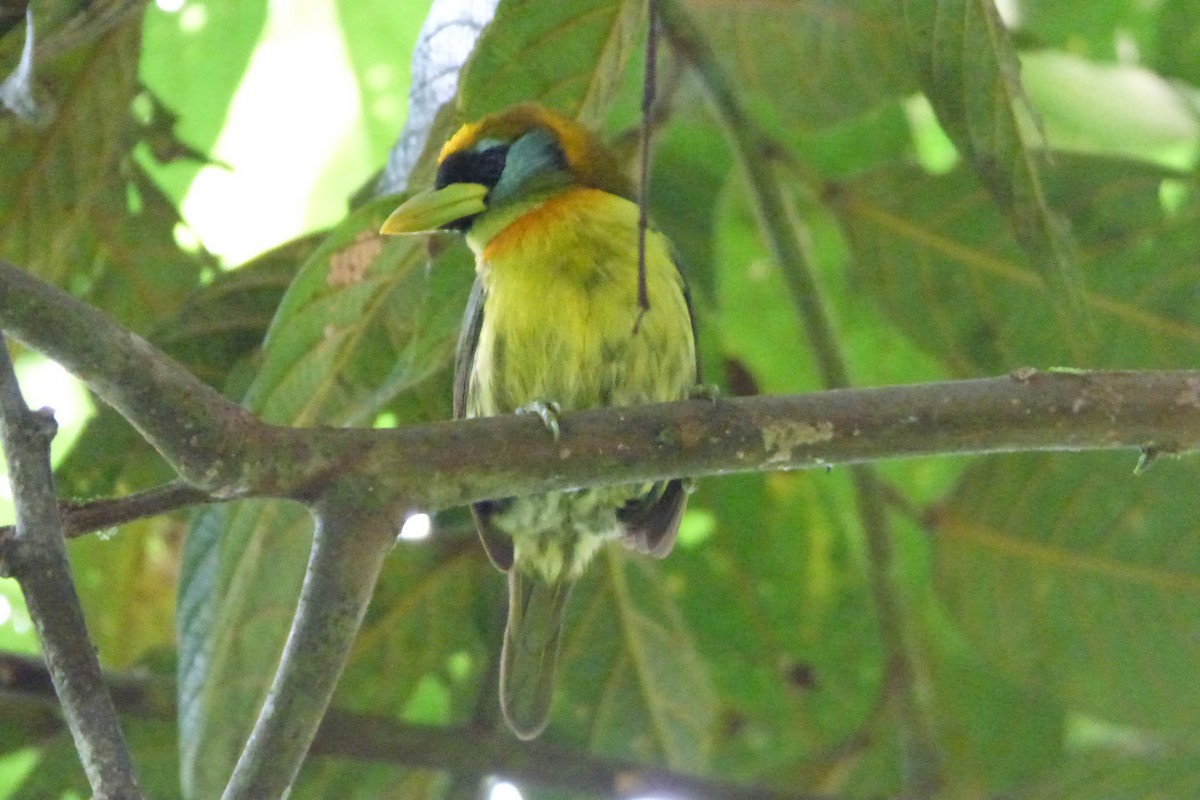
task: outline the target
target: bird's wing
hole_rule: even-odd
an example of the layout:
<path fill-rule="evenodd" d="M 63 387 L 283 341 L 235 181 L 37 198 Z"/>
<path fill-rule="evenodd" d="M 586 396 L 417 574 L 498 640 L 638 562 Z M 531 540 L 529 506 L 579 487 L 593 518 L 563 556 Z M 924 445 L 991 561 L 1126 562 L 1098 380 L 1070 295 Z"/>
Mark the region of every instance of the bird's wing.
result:
<path fill-rule="evenodd" d="M 486 295 L 482 281 L 476 277 L 466 306 L 455 355 L 455 372 L 453 388 L 453 419 L 462 419 L 466 417 L 467 394 L 469 387 L 470 377 L 483 320 L 484 303 Z"/>
<path fill-rule="evenodd" d="M 466 418 L 468 392 L 471 373 L 483 320 L 484 304 L 486 295 L 482 282 L 477 278 L 474 284 L 467 304 L 456 350 L 453 395 L 453 415 L 456 420 Z M 511 569 L 514 559 L 512 539 L 491 526 L 490 518 L 497 505 L 507 500 L 492 500 L 472 504 L 471 510 L 481 542 L 492 564 L 504 572 Z"/>
<path fill-rule="evenodd" d="M 658 558 L 666 557 L 673 547 L 687 500 L 687 489 L 680 478 L 655 485 L 643 498 L 630 502 L 617 513 L 624 528 L 622 543 L 636 551 Z M 670 242 L 666 240 L 670 257 L 677 270 L 680 286 L 688 313 L 695 355 L 695 385 L 701 383 L 701 369 L 695 317 L 690 289 L 678 253 Z M 653 232 L 663 235 L 655 227 Z"/>
<path fill-rule="evenodd" d="M 674 479 L 655 487 L 662 486 L 661 491 L 652 490 L 643 499 L 630 502 L 618 512 L 618 518 L 625 528 L 621 538 L 622 543 L 638 552 L 658 558 L 663 558 L 670 552 L 674 544 L 687 499 L 687 491 L 681 479 Z"/>

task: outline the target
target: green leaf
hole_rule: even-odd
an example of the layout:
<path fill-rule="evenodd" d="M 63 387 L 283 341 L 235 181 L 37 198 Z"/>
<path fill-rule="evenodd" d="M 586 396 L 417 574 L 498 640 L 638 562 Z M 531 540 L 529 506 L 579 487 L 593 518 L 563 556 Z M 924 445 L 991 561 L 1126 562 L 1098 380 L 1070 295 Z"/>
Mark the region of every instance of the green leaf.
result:
<path fill-rule="evenodd" d="M 1040 780 L 1032 781 L 1021 787 L 1019 795 L 1027 800 L 1111 800 L 1115 798 L 1182 798 L 1200 795 L 1200 756 L 1193 752 L 1137 752 L 1136 747 L 1122 759 L 1120 751 L 1106 750 L 1076 755 L 1057 766 Z"/>
<path fill-rule="evenodd" d="M 82 797 L 89 788 L 74 747 L 74 742 L 68 731 L 63 730 L 39 748 L 38 766 L 15 789 L 14 797 L 31 798 L 38 800 L 56 800 L 71 791 L 79 792 Z"/>
<path fill-rule="evenodd" d="M 421 680 L 431 675 L 449 694 L 472 697 L 495 654 L 488 651 L 479 633 L 468 624 L 478 603 L 494 601 L 489 584 L 503 581 L 483 555 L 472 537 L 420 543 L 401 543 L 387 562 L 334 702 L 339 708 L 369 714 L 389 714 L 423 722 L 465 722 L 462 707 L 437 719 L 417 719 L 411 716 L 411 703 Z M 494 695 L 496 686 L 484 686 L 482 690 Z M 388 683 L 377 681 L 380 674 L 389 675 Z"/>
<path fill-rule="evenodd" d="M 589 573 L 574 590 L 562 647 L 560 686 L 550 734 L 588 743 L 589 750 L 665 764 L 695 772 L 705 768 L 713 742 L 716 706 L 713 688 L 706 667 L 658 568 L 646 558 L 628 556 L 611 545 L 599 554 Z"/>
<path fill-rule="evenodd" d="M 1194 181 L 1140 162 L 1060 155 L 1047 178 L 1048 195 L 1074 220 L 1090 288 L 1084 297 L 1099 336 L 1082 358 L 1059 334 L 1055 311 L 1038 276 L 1027 265 L 990 198 L 963 169 L 938 179 L 905 169 L 875 175 L 836 195 L 837 208 L 853 244 L 856 287 L 889 315 L 920 346 L 942 361 L 953 374 L 968 376 L 1001 372 L 1026 364 L 1125 368 L 1194 366 L 1200 338 L 1200 314 L 1189 292 L 1200 278 L 1194 255 L 1200 243 L 1200 209 Z M 1163 203 L 1163 186 L 1176 186 L 1182 199 L 1171 207 Z"/>
<path fill-rule="evenodd" d="M 1063 757 L 1066 710 L 1064 705 L 1044 693 L 1030 690 L 1007 678 L 989 664 L 962 650 L 956 650 L 941 656 L 934 668 L 942 752 L 952 781 L 961 781 L 964 789 L 982 784 L 999 793 L 1012 792 L 1023 797 L 1025 793 L 1016 790 L 1040 773 L 1057 769 Z"/>
<path fill-rule="evenodd" d="M 192 254 L 181 251 L 175 241 L 174 230 L 182 221 L 174 204 L 135 161 L 124 164 L 124 193 L 97 198 L 96 222 L 106 226 L 97 247 L 92 274 L 87 281 L 86 300 L 101 307 L 131 328 L 143 332 L 160 326 L 164 317 L 177 309 L 194 290 L 202 272 L 215 268 L 215 263 L 203 252 Z"/>
<path fill-rule="evenodd" d="M 79 22 L 80 31 L 66 28 L 42 43 L 55 57 L 39 66 L 39 77 L 58 88 L 53 116 L 44 127 L 32 128 L 11 117 L 0 119 L 0 145 L 5 155 L 0 161 L 0 255 L 47 280 L 106 308 L 128 327 L 145 333 L 157 319 L 173 310 L 191 290 L 207 261 L 203 256 L 184 253 L 174 243 L 174 229 L 180 218 L 172 205 L 132 160 L 132 152 L 143 132 L 130 109 L 141 88 L 137 69 L 141 35 L 140 15 L 134 14 L 113 28 L 92 28 L 93 21 Z"/>
<path fill-rule="evenodd" d="M 903 38 L 888 11 L 894 0 L 818 0 L 800 3 L 750 3 L 733 0 L 706 1 L 690 0 L 688 5 L 759 119 L 770 121 L 780 133 L 815 128 L 842 121 L 913 91 L 915 86 L 907 67 Z"/>
<path fill-rule="evenodd" d="M 115 198 L 123 204 L 126 192 L 119 168 L 133 146 L 134 121 L 128 109 L 137 90 L 136 56 L 141 31 L 137 19 L 112 31 L 94 44 L 81 48 L 42 68 L 45 77 L 65 87 L 52 122 L 40 129 L 29 128 L 11 116 L 0 120 L 0 137 L 5 155 L 0 161 L 0 240 L 3 256 L 48 280 L 64 287 L 74 278 L 86 280 L 94 269 L 99 250 L 98 233 L 121 223 L 106 214 L 105 201 Z"/>
<path fill-rule="evenodd" d="M 84 500 L 108 496 L 165 482 L 174 478 L 175 474 L 166 463 L 128 422 L 108 406 L 99 404 L 95 415 L 87 423 L 72 449 L 55 470 L 56 488 L 63 497 Z"/>
<path fill-rule="evenodd" d="M 337 228 L 298 274 L 278 310 L 264 346 L 264 360 L 254 384 L 247 393 L 246 403 L 267 421 L 294 424 L 364 424 L 398 393 L 420 382 L 448 360 L 454 334 L 474 272 L 464 246 L 456 244 L 429 270 L 423 239 L 416 237 L 383 238 L 376 232 L 397 201 L 388 197 L 357 210 Z"/>
<path fill-rule="evenodd" d="M 1006 215 L 1014 234 L 1041 278 L 1053 292 L 1055 305 L 1063 309 L 1058 328 L 1077 347 L 1087 339 L 1079 325 L 1087 319 L 1083 298 L 1083 282 L 1068 221 L 1049 199 L 1042 179 L 1046 165 L 1043 142 L 1021 88 L 1016 50 L 992 0 L 906 0 L 892 12 L 902 19 L 919 80 L 943 127 Z"/>
<path fill-rule="evenodd" d="M 1022 0 L 1016 19 L 1018 30 L 1033 40 L 1034 46 L 1057 48 L 1091 58 L 1108 62 L 1128 60 L 1121 50 L 1133 44 L 1144 53 L 1152 52 L 1156 47 L 1165 45 L 1155 29 L 1155 19 L 1167 19 L 1166 9 L 1127 0 L 1091 0 L 1085 3 L 1074 0 Z"/>
<path fill-rule="evenodd" d="M 650 186 L 650 201 L 654 222 L 669 238 L 681 262 L 681 268 L 690 283 L 694 299 L 702 298 L 707 305 L 715 300 L 714 232 L 717 220 L 717 202 L 732 165 L 732 157 L 717 126 L 709 120 L 676 119 L 654 146 L 653 170 Z"/>
<path fill-rule="evenodd" d="M 205 798 L 221 795 L 259 710 L 276 667 L 295 607 L 309 549 L 311 525 L 306 513 L 297 506 L 262 501 L 206 508 L 196 513 L 189 528 L 182 557 L 177 610 L 179 653 L 178 677 L 181 778 L 184 797 Z"/>
<path fill-rule="evenodd" d="M 174 643 L 174 599 L 182 522 L 169 516 L 142 520 L 123 526 L 118 535 L 87 537 L 73 543 L 69 552 L 76 589 L 86 613 L 89 634 L 106 668 L 128 668 L 139 662 L 151 651 L 172 647 Z"/>
<path fill-rule="evenodd" d="M 310 257 L 325 235 L 314 233 L 270 250 L 234 270 L 218 273 L 210 283 L 193 291 L 175 314 L 158 325 L 149 339 L 199 378 L 230 395 L 240 395 L 245 387 L 229 387 L 228 382 L 240 365 L 257 355 L 283 296 L 301 267 Z"/>
<path fill-rule="evenodd" d="M 1022 54 L 1023 82 L 1043 121 L 1048 142 L 1056 149 L 1111 153 L 1115 155 L 1161 161 L 1166 164 L 1187 165 L 1191 163 L 1196 145 L 1200 140 L 1200 121 L 1186 94 L 1175 85 L 1140 66 L 1127 64 L 1105 64 L 1086 60 L 1069 53 L 1042 51 Z"/>
<path fill-rule="evenodd" d="M 471 538 L 399 544 L 381 574 L 377 589 L 333 701 L 335 707 L 374 716 L 390 716 L 418 723 L 471 724 L 472 701 L 481 691 L 494 707 L 496 685 L 480 683 L 494 655 L 485 647 L 477 631 L 468 623 L 478 605 L 494 601 L 495 596 L 480 590 L 490 582 L 500 585 L 501 579 Z M 438 796 L 430 794 L 408 794 L 434 778 L 428 773 L 415 773 L 397 765 L 357 765 L 349 769 L 342 761 L 309 759 L 290 797 L 369 799 L 385 796 Z M 440 707 L 431 712 L 421 709 L 418 696 L 423 690 L 440 698 L 458 699 L 457 706 Z"/>
<path fill-rule="evenodd" d="M 432 0 L 407 4 L 403 13 L 381 14 L 378 7 L 353 0 L 336 0 L 336 10 L 348 57 L 352 65 L 361 100 L 365 130 L 375 162 L 380 161 L 396 139 L 396 133 L 405 121 L 404 98 L 409 95 L 411 66 L 406 60 L 396 58 L 397 42 L 414 42 Z"/>
<path fill-rule="evenodd" d="M 1200 556 L 1196 551 L 1194 508 L 1197 464 L 1185 461 L 1166 463 L 1135 477 L 1129 455 L 1076 454 L 996 458 L 970 466 L 951 499 L 933 515 L 938 591 L 957 623 L 980 654 L 1020 682 L 1057 699 L 1065 705 L 1109 721 L 1161 730 L 1195 731 L 1200 714 L 1200 689 L 1195 680 L 1197 645 L 1194 634 L 1200 624 Z"/>
<path fill-rule="evenodd" d="M 1200 3 L 1196 0 L 1166 0 L 1159 11 L 1155 33 L 1160 52 L 1153 61 L 1154 65 L 1166 75 L 1187 81 L 1193 88 L 1200 87 Z"/>
<path fill-rule="evenodd" d="M 518 102 L 535 100 L 592 125 L 600 121 L 619 83 L 619 77 L 644 24 L 645 4 L 640 0 L 580 0 L 568 3 L 547 3 L 536 0 L 502 0 L 491 23 L 482 34 L 460 78 L 458 105 L 464 118 L 471 120 Z"/>
<path fill-rule="evenodd" d="M 124 734 L 134 756 L 140 786 L 147 798 L 176 798 L 179 794 L 177 745 L 174 724 L 169 720 L 139 718 L 126 714 L 121 720 Z M 0 791 L 11 790 L 11 794 L 2 795 L 21 800 L 59 800 L 92 796 L 70 733 L 60 719 L 58 732 L 37 744 L 37 765 L 16 787 L 4 786 Z"/>
<path fill-rule="evenodd" d="M 667 586 L 678 587 L 677 601 L 719 694 L 719 732 L 714 760 L 718 773 L 760 775 L 781 765 L 821 758 L 855 735 L 872 715 L 883 679 L 882 649 L 863 570 L 862 548 L 847 512 L 854 501 L 845 477 L 811 473 L 788 475 L 746 475 L 702 482 L 689 511 L 711 516 L 713 534 L 698 545 L 680 544 L 664 566 Z"/>
<path fill-rule="evenodd" d="M 391 765 L 376 763 L 357 763 L 348 765 L 342 760 L 309 758 L 306 762 L 293 788 L 287 796 L 292 800 L 327 800 L 335 797 L 341 800 L 375 800 L 382 797 L 409 798 L 440 798 L 445 796 L 445 777 L 435 770 L 403 770 Z"/>

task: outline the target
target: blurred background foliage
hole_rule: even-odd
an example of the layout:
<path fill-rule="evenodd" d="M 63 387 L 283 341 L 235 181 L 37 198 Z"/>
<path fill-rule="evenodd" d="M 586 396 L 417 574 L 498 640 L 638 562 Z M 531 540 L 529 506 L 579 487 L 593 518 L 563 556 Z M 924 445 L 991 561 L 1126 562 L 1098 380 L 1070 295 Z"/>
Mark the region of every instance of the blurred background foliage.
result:
<path fill-rule="evenodd" d="M 643 2 L 267 0 L 49 0 L 0 6 L 0 255 L 98 306 L 273 423 L 389 426 L 449 416 L 448 360 L 471 273 L 461 244 L 411 242 L 372 237 L 395 192 L 429 178 L 429 151 L 455 123 L 523 99 L 538 99 L 600 127 L 633 158 L 646 14 Z M 1019 367 L 1196 368 L 1200 351 L 1200 113 L 1200 0 L 820 0 L 770 3 L 686 2 L 767 137 L 856 384 L 871 385 L 990 375 Z M 1057 454 L 885 463 L 902 604 L 916 632 L 919 691 L 932 710 L 947 797 L 1200 797 L 1200 503 L 1195 462 L 1168 460 L 1135 477 L 1132 455 Z M 579 587 L 564 647 L 564 676 L 547 741 L 784 790 L 877 798 L 901 788 L 898 729 L 849 478 L 836 471 L 706 479 L 693 498 L 675 554 L 660 564 L 609 552 Z M 309 519 L 291 506 L 253 501 L 141 522 L 71 543 L 71 560 L 103 664 L 128 679 L 177 681 L 178 725 L 169 701 L 126 720 L 150 796 L 217 796 L 274 670 L 307 556 Z M 693 72 L 662 47 L 651 212 L 679 247 L 696 294 L 707 377 L 732 395 L 822 389 L 785 281 L 762 243 L 742 172 Z M 384 574 L 334 704 L 343 710 L 432 725 L 496 725 L 494 667 L 504 594 L 461 516 L 442 514 L 428 540 L 399 542 Z M 30 402 L 54 406 L 63 426 L 55 452 L 61 494 L 78 498 L 124 494 L 170 477 L 152 450 L 58 367 L 17 349 Z M 87 785 L 52 704 L 0 688 L 0 798 L 85 797 Z M 312 756 L 292 797 L 445 797 L 456 790 L 450 753 L 443 772 Z M 15 583 L 0 580 L 0 650 L 32 654 L 38 648 Z M 529 784 L 525 798 L 573 797 Z"/>

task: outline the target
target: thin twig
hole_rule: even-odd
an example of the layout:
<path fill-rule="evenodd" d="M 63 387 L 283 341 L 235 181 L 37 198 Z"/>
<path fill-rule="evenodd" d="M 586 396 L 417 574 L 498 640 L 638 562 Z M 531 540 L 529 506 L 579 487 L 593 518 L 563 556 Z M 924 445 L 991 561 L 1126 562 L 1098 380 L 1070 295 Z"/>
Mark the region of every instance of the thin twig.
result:
<path fill-rule="evenodd" d="M 177 480 L 119 498 L 106 498 L 89 501 L 59 501 L 59 512 L 65 538 L 69 539 L 139 520 L 199 505 L 230 501 L 235 497 L 216 498 L 206 492 Z M 15 526 L 0 526 L 0 576 L 6 576 L 10 571 L 5 555 L 15 536 Z"/>
<path fill-rule="evenodd" d="M 199 505 L 224 502 L 234 498 L 216 498 L 181 481 L 177 480 L 121 497 L 82 501 L 60 501 L 59 508 L 63 523 L 65 537 L 69 539 L 97 531 L 111 528 L 131 522 Z M 2 526 L 0 530 L 0 542 L 13 534 L 13 526 Z"/>
<path fill-rule="evenodd" d="M 0 336 L 0 426 L 16 510 L 16 529 L 7 559 L 10 570 L 19 583 L 39 637 L 44 656 L 94 796 L 114 800 L 134 800 L 142 797 L 129 752 L 111 700 L 105 688 L 96 653 L 89 637 L 68 564 L 51 471 L 49 449 L 56 427 L 51 414 L 32 412 L 24 402 L 5 342 Z"/>
<path fill-rule="evenodd" d="M 648 217 L 652 123 L 656 88 L 657 37 L 658 33 L 656 1 L 650 0 L 647 4 L 647 35 L 645 71 L 643 79 L 642 118 L 640 145 L 638 200 L 639 211 L 638 220 L 638 304 L 640 312 L 633 328 L 636 334 L 642 318 L 650 309 L 646 271 L 646 235 L 648 224 Z"/>

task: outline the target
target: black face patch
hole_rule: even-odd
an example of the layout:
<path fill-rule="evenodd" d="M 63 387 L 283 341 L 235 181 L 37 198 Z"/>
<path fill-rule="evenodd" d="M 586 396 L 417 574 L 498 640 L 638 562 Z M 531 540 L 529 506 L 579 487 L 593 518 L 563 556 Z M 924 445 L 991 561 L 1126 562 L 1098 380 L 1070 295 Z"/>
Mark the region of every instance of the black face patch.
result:
<path fill-rule="evenodd" d="M 469 150 L 452 153 L 443 160 L 439 167 L 435 181 L 435 188 L 440 189 L 455 183 L 476 183 L 492 189 L 499 181 L 504 169 L 509 148 L 505 144 L 478 151 Z"/>

